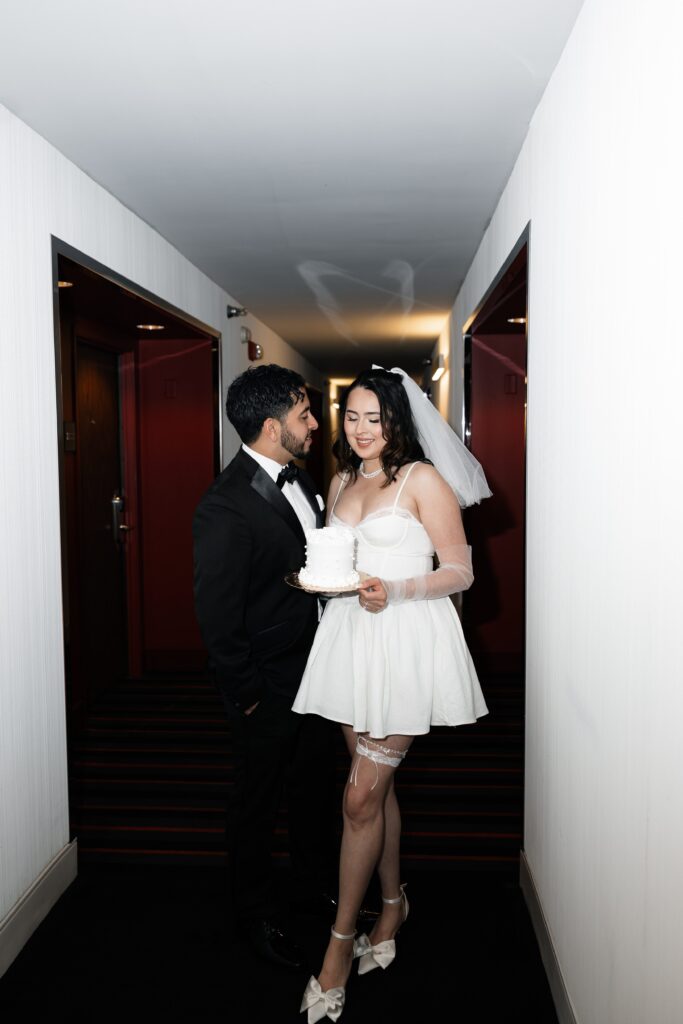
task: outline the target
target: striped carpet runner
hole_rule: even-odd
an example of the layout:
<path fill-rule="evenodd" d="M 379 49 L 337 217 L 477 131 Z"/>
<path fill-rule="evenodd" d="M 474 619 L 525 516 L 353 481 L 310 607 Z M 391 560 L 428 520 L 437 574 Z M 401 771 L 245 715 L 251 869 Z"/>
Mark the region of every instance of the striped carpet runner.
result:
<path fill-rule="evenodd" d="M 70 744 L 71 824 L 82 861 L 120 863 L 223 864 L 225 808 L 231 785 L 230 737 L 222 705 L 211 682 L 200 678 L 127 680 L 101 699 L 90 714 L 85 731 Z M 516 875 L 522 838 L 523 748 L 523 693 L 518 679 L 499 677 L 481 681 L 491 713 L 477 724 L 453 730 L 435 728 L 430 735 L 417 738 L 397 777 L 397 790 L 404 820 L 403 857 L 406 867 L 493 869 Z M 283 813 L 276 836 L 275 855 L 286 858 L 286 819 Z M 348 758 L 340 738 L 338 753 L 339 795 L 348 771 Z"/>

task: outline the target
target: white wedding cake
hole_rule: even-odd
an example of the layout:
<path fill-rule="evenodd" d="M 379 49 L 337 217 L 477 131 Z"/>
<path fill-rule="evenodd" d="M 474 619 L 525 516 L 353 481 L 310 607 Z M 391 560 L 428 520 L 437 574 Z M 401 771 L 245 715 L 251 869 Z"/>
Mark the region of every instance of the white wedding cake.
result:
<path fill-rule="evenodd" d="M 318 529 L 306 529 L 306 564 L 299 572 L 299 582 L 305 587 L 320 589 L 338 590 L 356 587 L 360 581 L 359 573 L 354 570 L 355 548 L 355 537 L 351 530 L 344 527 L 335 526 Z"/>

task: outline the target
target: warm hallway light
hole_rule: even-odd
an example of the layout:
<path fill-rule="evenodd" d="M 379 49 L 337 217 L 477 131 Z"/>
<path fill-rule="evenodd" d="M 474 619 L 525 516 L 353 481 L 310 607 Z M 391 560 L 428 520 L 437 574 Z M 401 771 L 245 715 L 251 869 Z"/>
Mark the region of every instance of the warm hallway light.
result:
<path fill-rule="evenodd" d="M 58 288 L 69 288 L 73 287 L 73 282 L 64 280 L 60 280 L 56 283 L 58 284 Z"/>
<path fill-rule="evenodd" d="M 136 324 L 137 329 L 151 331 L 161 330 L 165 329 L 164 325 L 154 324 Z"/>
<path fill-rule="evenodd" d="M 507 318 L 507 322 L 513 324 L 526 324 L 528 318 L 524 317 L 510 317 L 512 318 Z"/>
<path fill-rule="evenodd" d="M 432 376 L 432 382 L 436 382 L 442 377 L 446 370 L 445 357 L 442 352 L 438 357 L 436 367 Z"/>

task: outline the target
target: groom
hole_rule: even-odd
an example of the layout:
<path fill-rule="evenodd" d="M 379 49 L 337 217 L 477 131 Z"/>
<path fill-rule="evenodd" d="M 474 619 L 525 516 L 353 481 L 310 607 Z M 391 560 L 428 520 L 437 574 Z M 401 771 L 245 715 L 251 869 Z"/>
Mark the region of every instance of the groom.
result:
<path fill-rule="evenodd" d="M 230 859 L 234 905 L 241 927 L 258 953 L 285 966 L 300 966 L 301 954 L 282 929 L 270 850 L 282 791 L 286 787 L 293 890 L 299 898 L 328 899 L 330 865 L 332 861 L 332 811 L 334 800 L 333 736 L 330 723 L 313 715 L 296 715 L 291 709 L 318 623 L 317 598 L 285 583 L 286 574 L 299 569 L 305 562 L 305 528 L 322 527 L 321 503 L 309 476 L 290 460 L 307 457 L 317 426 L 301 375 L 273 364 L 247 370 L 233 381 L 227 393 L 226 412 L 242 441 L 241 449 L 200 501 L 194 518 L 195 570 L 195 604 L 202 635 L 231 724 L 235 773 L 229 828 Z"/>

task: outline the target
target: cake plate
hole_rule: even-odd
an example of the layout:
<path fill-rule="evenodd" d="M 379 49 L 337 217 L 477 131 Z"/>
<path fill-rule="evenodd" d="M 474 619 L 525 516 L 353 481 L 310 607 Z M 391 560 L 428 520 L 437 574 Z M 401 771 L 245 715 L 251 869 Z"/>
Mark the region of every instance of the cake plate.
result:
<path fill-rule="evenodd" d="M 304 586 L 299 580 L 299 572 L 291 572 L 284 578 L 286 583 L 294 588 L 322 597 L 332 598 L 341 595 L 359 593 L 358 585 L 351 585 L 344 588 L 339 588 L 332 590 L 322 587 Z M 359 572 L 360 581 L 370 578 L 367 573 Z"/>

